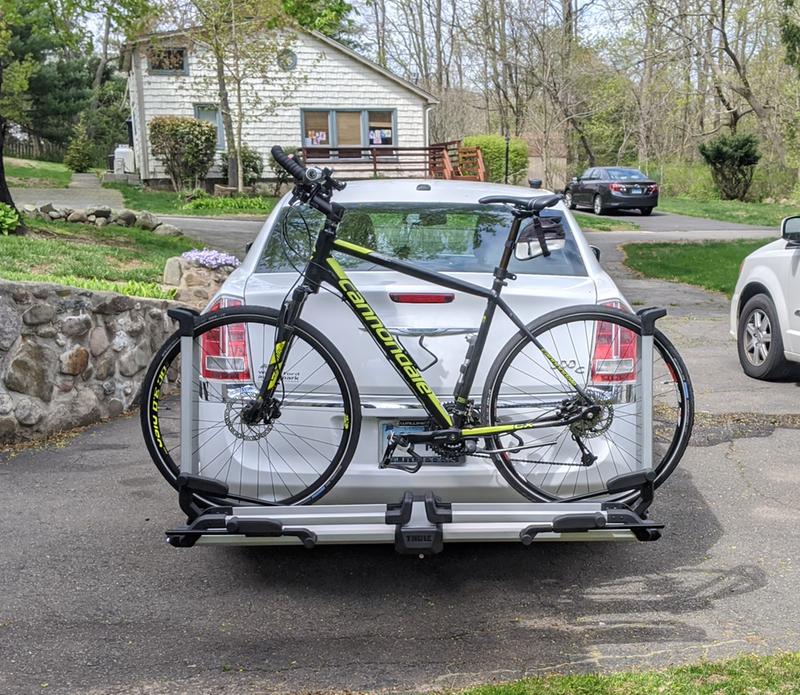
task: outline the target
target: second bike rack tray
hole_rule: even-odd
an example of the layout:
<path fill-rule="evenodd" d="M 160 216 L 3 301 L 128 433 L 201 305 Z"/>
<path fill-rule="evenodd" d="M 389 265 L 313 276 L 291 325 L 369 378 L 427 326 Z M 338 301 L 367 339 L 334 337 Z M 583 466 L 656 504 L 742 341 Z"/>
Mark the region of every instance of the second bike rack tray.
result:
<path fill-rule="evenodd" d="M 393 544 L 398 552 L 406 554 L 431 555 L 441 551 L 446 542 L 519 542 L 525 545 L 543 541 L 658 540 L 664 525 L 648 520 L 624 504 L 597 502 L 549 503 L 445 503 L 432 492 L 419 495 L 408 490 L 398 503 L 294 506 L 256 506 L 212 507 L 199 514 L 188 525 L 166 531 L 168 542 L 177 548 L 197 545 L 301 545 L 308 548 L 330 544 Z M 194 490 L 209 491 L 207 486 L 220 486 L 218 481 L 183 475 L 179 482 L 186 503 Z M 620 477 L 619 485 L 629 488 L 640 485 L 645 493 L 652 488 L 652 475 L 643 472 Z"/>

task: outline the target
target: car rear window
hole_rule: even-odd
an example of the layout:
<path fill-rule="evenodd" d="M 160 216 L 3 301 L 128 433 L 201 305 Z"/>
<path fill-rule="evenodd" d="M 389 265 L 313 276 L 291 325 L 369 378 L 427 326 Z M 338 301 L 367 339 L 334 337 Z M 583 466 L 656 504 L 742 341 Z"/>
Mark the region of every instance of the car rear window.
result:
<path fill-rule="evenodd" d="M 493 272 L 500 259 L 512 219 L 510 211 L 500 206 L 469 205 L 407 204 L 365 204 L 349 205 L 338 230 L 338 237 L 395 258 L 409 261 L 430 270 L 442 272 Z M 302 269 L 308 259 L 318 232 L 324 221 L 321 214 L 305 206 L 295 208 L 286 207 L 280 212 L 261 257 L 257 272 L 284 272 Z M 513 273 L 552 275 L 584 276 L 586 271 L 571 229 L 565 219 L 564 228 L 566 237 L 564 248 L 545 257 L 522 261 L 513 258 L 509 268 Z M 383 270 L 380 266 L 336 252 L 336 257 L 347 270 Z M 542 216 L 561 217 L 561 211 L 545 210 Z"/>
<path fill-rule="evenodd" d="M 610 168 L 606 170 L 610 180 L 617 181 L 634 180 L 648 180 L 648 177 L 639 170 L 620 168 Z"/>

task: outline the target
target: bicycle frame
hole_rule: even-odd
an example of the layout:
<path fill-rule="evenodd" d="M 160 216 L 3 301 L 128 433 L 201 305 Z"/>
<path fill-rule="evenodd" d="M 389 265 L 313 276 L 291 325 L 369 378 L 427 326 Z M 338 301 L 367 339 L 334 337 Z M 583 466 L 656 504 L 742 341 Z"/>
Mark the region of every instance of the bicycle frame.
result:
<path fill-rule="evenodd" d="M 569 423 L 565 417 L 558 415 L 500 425 L 462 428 L 469 403 L 469 396 L 495 312 L 498 307 L 530 339 L 552 366 L 588 404 L 592 402 L 580 386 L 559 362 L 546 350 L 500 295 L 508 280 L 517 278 L 507 270 L 522 219 L 517 216 L 512 223 L 500 262 L 493 273 L 494 281 L 490 289 L 388 257 L 371 249 L 336 238 L 337 222 L 328 220 L 318 236 L 314 252 L 304 271 L 305 282 L 293 291 L 291 298 L 284 302 L 274 349 L 257 398 L 258 403 L 268 402 L 276 390 L 292 338 L 292 325 L 300 315 L 307 296 L 318 292 L 321 283 L 326 282 L 337 290 L 439 429 L 448 430 L 457 429 L 460 437 L 480 437 Z M 422 375 L 417 364 L 387 328 L 334 257 L 334 251 L 449 289 L 484 298 L 487 303 L 476 337 L 470 342 L 454 393 L 456 412 L 451 415 L 444 407 Z"/>

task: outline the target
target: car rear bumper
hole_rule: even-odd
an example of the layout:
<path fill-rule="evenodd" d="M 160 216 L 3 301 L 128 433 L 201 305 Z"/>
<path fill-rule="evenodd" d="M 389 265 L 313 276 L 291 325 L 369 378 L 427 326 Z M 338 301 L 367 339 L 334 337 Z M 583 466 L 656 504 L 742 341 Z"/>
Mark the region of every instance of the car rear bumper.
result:
<path fill-rule="evenodd" d="M 604 202 L 605 206 L 609 208 L 620 209 L 639 209 L 644 207 L 653 208 L 658 205 L 658 195 L 651 196 L 641 195 L 643 196 L 623 195 L 609 195 Z"/>

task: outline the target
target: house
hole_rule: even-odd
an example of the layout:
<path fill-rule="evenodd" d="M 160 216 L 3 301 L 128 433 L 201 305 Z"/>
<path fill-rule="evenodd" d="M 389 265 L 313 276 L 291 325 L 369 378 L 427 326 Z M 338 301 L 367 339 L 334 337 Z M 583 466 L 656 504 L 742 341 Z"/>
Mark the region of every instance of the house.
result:
<path fill-rule="evenodd" d="M 392 155 L 383 159 L 396 161 L 401 153 L 411 153 L 428 145 L 428 112 L 436 103 L 434 97 L 412 83 L 401 78 L 343 45 L 317 32 L 300 30 L 295 32 L 280 54 L 280 70 L 298 72 L 293 88 L 286 97 L 277 85 L 255 82 L 250 86 L 262 103 L 278 100 L 279 106 L 270 114 L 248 113 L 243 126 L 243 141 L 262 155 L 266 171 L 270 148 L 274 145 L 306 147 L 306 158 L 339 162 L 338 171 L 345 165 L 358 175 L 369 176 L 376 174 L 378 155 Z M 179 31 L 145 36 L 129 44 L 124 55 L 123 68 L 128 74 L 132 129 L 133 166 L 143 181 L 153 183 L 168 179 L 163 166 L 150 152 L 148 124 L 155 116 L 172 115 L 191 116 L 212 122 L 217 126 L 219 154 L 226 149 L 225 134 L 220 112 L 215 69 L 207 48 Z M 218 159 L 209 176 L 223 178 Z"/>

